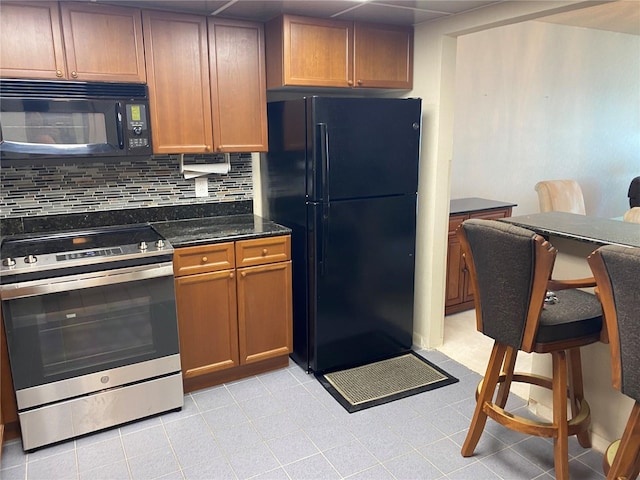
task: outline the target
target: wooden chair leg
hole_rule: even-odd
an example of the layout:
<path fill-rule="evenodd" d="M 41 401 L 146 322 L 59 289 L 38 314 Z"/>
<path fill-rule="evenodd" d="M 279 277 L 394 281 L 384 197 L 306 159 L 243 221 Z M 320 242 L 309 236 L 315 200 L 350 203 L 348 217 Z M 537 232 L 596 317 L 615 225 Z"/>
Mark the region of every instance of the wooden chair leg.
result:
<path fill-rule="evenodd" d="M 568 433 L 567 410 L 567 366 L 566 355 L 564 351 L 552 352 L 552 367 L 553 371 L 552 378 L 553 414 L 553 425 L 557 430 L 557 435 L 554 439 L 554 457 L 555 475 L 557 480 L 569 480 L 568 457 Z"/>
<path fill-rule="evenodd" d="M 607 475 L 608 480 L 618 479 L 619 477 L 634 478 L 632 475 L 638 473 L 638 460 L 640 449 L 640 403 L 635 402 L 628 420 L 617 452 L 613 463 Z"/>
<path fill-rule="evenodd" d="M 512 347 L 507 347 L 506 353 L 501 374 L 505 375 L 505 380 L 499 384 L 498 390 L 496 397 L 495 404 L 500 407 L 504 408 L 508 399 L 512 382 L 518 350 Z"/>
<path fill-rule="evenodd" d="M 482 386 L 480 392 L 468 432 L 461 450 L 462 456 L 467 457 L 472 455 L 475 449 L 486 424 L 487 414 L 482 410 L 485 402 L 491 403 L 493 398 L 501 370 L 507 347 L 496 342 L 493 347 L 488 364 L 485 376 L 482 382 Z"/>
<path fill-rule="evenodd" d="M 582 370 L 581 365 L 581 356 L 579 348 L 567 350 L 569 368 L 568 373 L 569 395 L 571 408 L 572 418 L 578 414 L 584 399 Z M 577 439 L 580 445 L 585 448 L 591 448 L 591 439 L 588 431 L 583 431 L 577 435 Z"/>

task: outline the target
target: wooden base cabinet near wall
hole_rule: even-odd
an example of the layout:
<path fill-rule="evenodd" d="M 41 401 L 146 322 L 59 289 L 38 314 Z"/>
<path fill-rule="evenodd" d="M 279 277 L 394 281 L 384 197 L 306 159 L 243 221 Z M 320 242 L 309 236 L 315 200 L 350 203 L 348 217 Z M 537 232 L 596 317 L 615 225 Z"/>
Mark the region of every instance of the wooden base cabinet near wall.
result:
<path fill-rule="evenodd" d="M 290 236 L 278 236 L 175 249 L 174 269 L 182 367 L 185 390 L 187 392 L 286 366 L 292 347 L 292 312 Z"/>
<path fill-rule="evenodd" d="M 451 314 L 474 308 L 474 299 L 468 273 L 463 259 L 461 246 L 456 234 L 456 230 L 461 223 L 470 218 L 490 219 L 495 220 L 511 216 L 513 204 L 502 203 L 489 200 L 473 198 L 469 199 L 453 200 L 449 222 L 446 284 L 445 315 Z M 474 210 L 461 212 L 455 208 L 456 204 L 468 205 Z"/>

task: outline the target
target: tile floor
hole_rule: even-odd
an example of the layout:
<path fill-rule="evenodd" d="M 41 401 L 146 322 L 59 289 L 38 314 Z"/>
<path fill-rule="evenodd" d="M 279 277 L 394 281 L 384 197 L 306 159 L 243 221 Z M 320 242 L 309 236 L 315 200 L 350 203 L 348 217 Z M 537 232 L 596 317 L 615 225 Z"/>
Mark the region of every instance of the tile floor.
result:
<path fill-rule="evenodd" d="M 459 383 L 349 415 L 314 379 L 293 363 L 288 368 L 186 395 L 184 409 L 24 454 L 18 441 L 9 442 L 3 447 L 1 476 L 2 480 L 109 479 L 270 479 L 354 479 L 553 479 L 552 441 L 511 432 L 490 421 L 473 457 L 463 458 L 459 453 L 474 407 L 474 391 L 480 375 L 440 352 L 420 350 L 420 354 L 460 379 Z M 573 479 L 601 479 L 601 454 L 592 450 L 584 450 L 573 439 L 570 445 L 570 470 Z M 510 407 L 526 413 L 525 400 L 515 396 L 510 401 Z"/>

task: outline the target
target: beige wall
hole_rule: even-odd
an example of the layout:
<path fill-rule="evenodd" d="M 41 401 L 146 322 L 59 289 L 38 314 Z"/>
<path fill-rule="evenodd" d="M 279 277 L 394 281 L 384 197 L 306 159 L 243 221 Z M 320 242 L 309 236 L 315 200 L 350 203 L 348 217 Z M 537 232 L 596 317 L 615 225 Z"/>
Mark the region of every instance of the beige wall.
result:
<path fill-rule="evenodd" d="M 587 6 L 592 6 L 595 2 L 559 2 L 549 1 L 537 2 L 519 1 L 498 4 L 469 13 L 453 16 L 443 20 L 417 25 L 415 29 L 414 46 L 414 88 L 408 96 L 421 97 L 423 101 L 423 130 L 419 187 L 416 265 L 416 285 L 414 327 L 414 343 L 421 347 L 436 347 L 442 344 L 444 320 L 444 290 L 451 165 L 453 154 L 456 62 L 457 37 L 488 29 L 535 19 L 540 17 Z"/>
<path fill-rule="evenodd" d="M 467 196 L 487 197 L 518 203 L 513 215 L 537 213 L 539 208 L 534 185 L 538 180 L 573 178 L 582 186 L 587 214 L 606 218 L 619 217 L 629 208 L 627 193 L 631 179 L 640 173 L 640 36 L 536 21 L 530 21 L 458 37 L 451 193 L 452 198 Z"/>

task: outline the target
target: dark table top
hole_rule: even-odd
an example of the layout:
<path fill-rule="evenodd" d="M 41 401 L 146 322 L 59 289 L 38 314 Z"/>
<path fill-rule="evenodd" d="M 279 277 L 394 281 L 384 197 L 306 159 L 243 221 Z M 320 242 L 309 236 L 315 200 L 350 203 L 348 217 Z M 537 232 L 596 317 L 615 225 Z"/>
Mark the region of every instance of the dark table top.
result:
<path fill-rule="evenodd" d="M 506 218 L 500 220 L 524 227 L 546 237 L 551 235 L 564 238 L 573 239 L 598 245 L 604 245 L 611 244 L 636 247 L 640 247 L 640 224 L 563 212 L 544 212 L 535 214 Z"/>
<path fill-rule="evenodd" d="M 151 222 L 152 226 L 176 248 L 238 240 L 274 236 L 290 234 L 290 229 L 256 215 L 246 214 L 242 215 L 232 215 L 167 221 L 163 222 Z"/>

